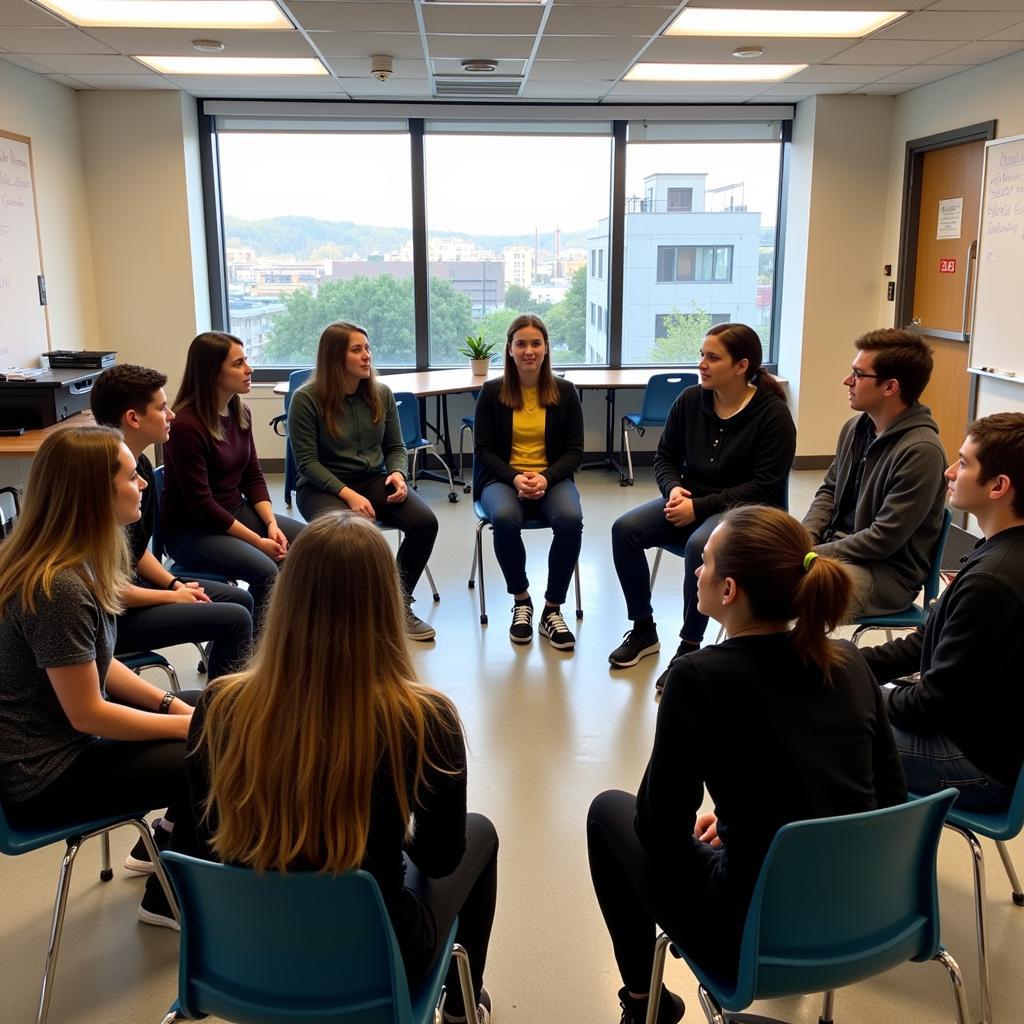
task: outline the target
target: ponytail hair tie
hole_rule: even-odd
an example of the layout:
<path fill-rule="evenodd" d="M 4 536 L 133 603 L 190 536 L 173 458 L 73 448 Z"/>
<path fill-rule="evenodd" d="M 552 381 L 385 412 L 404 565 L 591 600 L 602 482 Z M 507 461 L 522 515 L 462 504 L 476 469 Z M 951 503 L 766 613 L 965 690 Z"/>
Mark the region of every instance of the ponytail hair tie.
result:
<path fill-rule="evenodd" d="M 818 552 L 810 551 L 804 556 L 803 563 L 803 571 L 806 573 L 809 569 L 813 561 L 818 557 Z"/>

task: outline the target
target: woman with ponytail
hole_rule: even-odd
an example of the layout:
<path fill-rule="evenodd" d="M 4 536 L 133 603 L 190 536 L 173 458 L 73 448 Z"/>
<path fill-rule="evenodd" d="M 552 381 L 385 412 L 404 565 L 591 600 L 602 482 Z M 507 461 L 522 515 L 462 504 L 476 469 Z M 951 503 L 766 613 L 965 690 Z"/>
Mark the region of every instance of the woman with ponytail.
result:
<path fill-rule="evenodd" d="M 657 922 L 709 970 L 734 975 L 745 916 L 763 859 L 778 829 L 788 822 L 871 810 L 904 802 L 907 791 L 880 692 L 858 651 L 848 642 L 826 637 L 843 618 L 852 584 L 839 562 L 814 553 L 805 527 L 780 509 L 754 505 L 729 510 L 708 539 L 696 586 L 700 611 L 725 625 L 728 640 L 680 658 L 670 672 L 659 710 L 654 748 L 637 796 L 613 790 L 596 797 L 587 822 L 591 874 L 625 987 L 620 991 L 624 1024 L 645 1020 Z M 664 990 L 658 1013 L 659 1024 L 674 1024 L 682 1015 L 682 1000 Z M 701 813 L 706 786 L 714 810 Z"/>

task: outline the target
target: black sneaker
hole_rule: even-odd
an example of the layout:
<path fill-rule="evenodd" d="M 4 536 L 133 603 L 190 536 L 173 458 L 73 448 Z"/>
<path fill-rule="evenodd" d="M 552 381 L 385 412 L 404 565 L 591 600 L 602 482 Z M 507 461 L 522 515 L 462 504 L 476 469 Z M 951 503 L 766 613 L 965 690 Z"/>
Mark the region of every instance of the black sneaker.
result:
<path fill-rule="evenodd" d="M 141 921 L 148 924 L 180 931 L 180 927 L 169 904 L 159 881 L 154 877 L 147 883 L 146 890 L 138 909 L 138 915 Z"/>
<path fill-rule="evenodd" d="M 656 1019 L 657 1024 L 675 1024 L 682 1019 L 685 1011 L 684 1003 L 681 997 L 670 991 L 663 984 Z M 620 1024 L 645 1024 L 648 1007 L 648 999 L 632 999 L 625 987 L 618 992 L 622 1013 Z"/>
<path fill-rule="evenodd" d="M 533 633 L 532 629 L 533 607 L 532 602 L 527 601 L 523 602 L 514 603 L 512 621 L 509 631 L 509 636 L 513 643 L 522 644 L 531 642 Z"/>
<path fill-rule="evenodd" d="M 560 650 L 573 650 L 575 645 L 575 637 L 566 625 L 558 607 L 549 607 L 543 612 L 538 628 L 538 632 L 548 639 L 551 646 Z"/>
<path fill-rule="evenodd" d="M 665 671 L 660 675 L 656 681 L 655 687 L 658 694 L 663 693 L 667 679 L 673 667 L 680 659 L 689 654 L 700 650 L 700 644 L 682 639 L 675 653 L 670 660 L 669 664 Z"/>
<path fill-rule="evenodd" d="M 620 668 L 630 667 L 636 664 L 644 657 L 656 653 L 661 649 L 656 629 L 654 626 L 642 629 L 635 627 L 624 634 L 624 642 L 609 654 L 609 661 L 612 666 Z"/>
<path fill-rule="evenodd" d="M 140 836 L 124 861 L 125 870 L 139 874 L 151 874 L 154 870 L 147 848 Z M 162 819 L 157 818 L 152 824 L 154 842 L 159 852 L 168 848 L 172 834 L 160 826 Z"/>
<path fill-rule="evenodd" d="M 485 988 L 481 988 L 481 990 L 477 1007 L 476 1020 L 477 1024 L 490 1024 L 491 1016 L 491 1000 L 489 994 Z M 451 1015 L 447 1011 L 443 1011 L 443 1021 L 447 1024 L 466 1024 L 466 1019 L 465 1015 L 459 1016 Z M 442 1010 L 444 1005 L 444 1001 L 442 1001 Z"/>

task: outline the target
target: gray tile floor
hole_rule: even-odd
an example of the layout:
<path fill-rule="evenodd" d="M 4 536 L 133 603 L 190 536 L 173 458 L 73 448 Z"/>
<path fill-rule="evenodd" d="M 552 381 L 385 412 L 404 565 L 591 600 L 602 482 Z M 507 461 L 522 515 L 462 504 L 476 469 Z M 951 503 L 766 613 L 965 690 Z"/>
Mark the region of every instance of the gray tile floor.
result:
<path fill-rule="evenodd" d="M 585 617 L 578 625 L 576 654 L 557 653 L 541 641 L 518 648 L 508 641 L 509 605 L 489 544 L 485 549 L 490 625 L 478 625 L 475 592 L 466 589 L 475 521 L 468 496 L 451 506 L 441 485 L 424 481 L 419 489 L 441 520 L 440 536 L 431 564 L 442 598 L 435 606 L 422 583 L 416 610 L 439 630 L 436 644 L 416 645 L 415 660 L 421 677 L 451 695 L 462 712 L 470 745 L 470 807 L 492 817 L 501 837 L 499 898 L 487 980 L 495 1005 L 495 1021 L 542 1024 L 612 1024 L 619 1021 L 615 993 L 619 985 L 611 950 L 590 886 L 584 835 L 585 814 L 592 796 L 608 787 L 634 789 L 641 777 L 651 745 L 657 708 L 651 696 L 660 661 L 650 657 L 628 671 L 610 671 L 606 657 L 628 625 L 611 562 L 609 527 L 616 515 L 655 494 L 650 470 L 641 470 L 635 488 L 621 489 L 612 473 L 586 472 L 580 478 L 586 522 L 581 566 Z M 160 1021 L 176 992 L 177 935 L 140 924 L 134 914 L 142 882 L 118 869 L 109 885 L 97 881 L 98 846 L 87 845 L 77 866 L 51 1012 L 53 1023 L 111 1024 Z M 0 934 L 1 1022 L 33 1021 L 60 853 L 53 848 L 32 855 L 0 859 Z M 937 965 L 909 965 L 837 994 L 836 1021 L 900 1020 L 901 1024 L 954 1019 L 944 973 Z M 995 1018 L 1001 1024 L 1024 1020 L 1024 997 L 1015 980 L 1024 966 L 1024 909 L 1014 908 L 995 849 L 987 843 L 990 935 Z M 973 1016 L 980 1019 L 969 861 L 963 841 L 947 834 L 940 850 L 944 942 L 964 969 Z M 666 555 L 656 587 L 655 605 L 668 657 L 680 617 L 680 560 Z M 803 1024 L 817 1021 L 819 1000 L 808 997 L 759 1005 L 754 1009 Z M 668 983 L 685 996 L 689 1021 L 702 1019 L 692 978 L 677 962 L 668 967 Z M 535 593 L 542 593 L 547 535 L 541 531 L 526 534 Z M 820 474 L 793 473 L 791 504 L 796 515 L 804 511 Z M 183 647 L 169 652 L 186 685 L 197 685 L 194 651 Z M 114 852 L 123 856 L 132 841 L 126 834 L 114 837 Z M 1024 870 L 1024 841 L 1010 846 Z"/>

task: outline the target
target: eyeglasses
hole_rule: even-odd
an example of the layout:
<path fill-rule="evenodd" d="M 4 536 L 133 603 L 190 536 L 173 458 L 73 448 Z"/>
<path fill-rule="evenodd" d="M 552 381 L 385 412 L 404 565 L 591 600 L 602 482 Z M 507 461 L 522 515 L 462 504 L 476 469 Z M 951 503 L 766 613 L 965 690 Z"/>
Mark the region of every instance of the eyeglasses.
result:
<path fill-rule="evenodd" d="M 887 379 L 878 374 L 868 373 L 862 371 L 855 367 L 851 367 L 851 375 L 855 380 L 868 379 Z"/>

